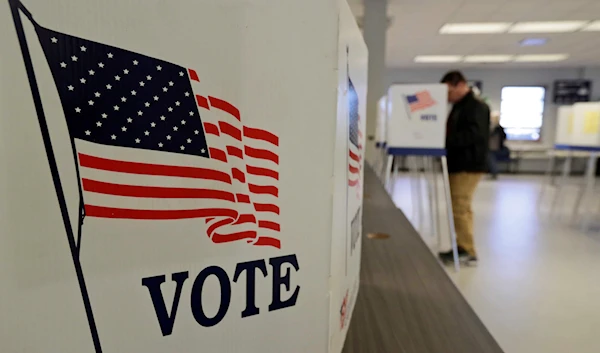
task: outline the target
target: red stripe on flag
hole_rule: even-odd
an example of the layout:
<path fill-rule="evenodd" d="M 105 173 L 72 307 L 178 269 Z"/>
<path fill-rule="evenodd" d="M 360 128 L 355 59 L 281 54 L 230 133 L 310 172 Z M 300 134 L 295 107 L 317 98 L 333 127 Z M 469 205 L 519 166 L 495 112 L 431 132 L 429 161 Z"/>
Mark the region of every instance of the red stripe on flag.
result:
<path fill-rule="evenodd" d="M 229 209 L 208 208 L 204 209 L 178 210 L 150 210 L 128 209 L 117 208 L 89 205 L 85 205 L 85 214 L 89 217 L 125 219 L 156 220 L 164 220 L 187 219 L 195 218 L 218 217 L 223 217 L 234 218 L 238 215 L 236 211 Z"/>
<path fill-rule="evenodd" d="M 192 69 L 188 69 L 188 74 L 189 72 L 190 79 L 195 81 L 200 82 L 199 78 L 195 70 Z"/>
<path fill-rule="evenodd" d="M 187 199 L 215 199 L 235 202 L 235 198 L 233 194 L 225 191 L 208 189 L 180 188 L 166 187 L 146 186 L 128 185 L 109 183 L 92 180 L 83 178 L 82 181 L 82 186 L 85 191 L 102 194 L 133 197 L 144 198 L 164 198 Z"/>
<path fill-rule="evenodd" d="M 220 99 L 210 96 L 208 98 L 212 107 L 213 107 L 228 113 L 233 116 L 238 120 L 241 120 L 240 115 L 239 109 L 238 109 L 230 103 Z"/>
<path fill-rule="evenodd" d="M 281 248 L 281 244 L 280 240 L 274 238 L 268 237 L 264 237 L 260 236 L 254 245 L 259 246 L 271 246 L 276 248 L 279 249 Z"/>
<path fill-rule="evenodd" d="M 241 131 L 237 128 L 227 122 L 219 121 L 219 127 L 221 132 L 230 136 L 235 139 L 239 141 L 243 140 L 242 139 Z"/>
<path fill-rule="evenodd" d="M 258 226 L 261 228 L 274 230 L 276 231 L 280 231 L 280 225 L 277 223 L 269 221 L 262 221 L 262 220 L 258 222 Z"/>
<path fill-rule="evenodd" d="M 256 232 L 252 231 L 242 231 L 244 232 L 239 232 L 231 234 L 221 234 L 215 233 L 211 238 L 211 240 L 215 243 L 227 243 L 236 241 L 244 239 L 252 239 L 256 238 Z"/>
<path fill-rule="evenodd" d="M 212 148 L 209 148 L 210 156 L 213 159 L 219 160 L 225 162 L 227 162 L 227 157 L 225 152 L 219 149 L 210 147 Z"/>
<path fill-rule="evenodd" d="M 233 146 L 226 146 L 227 152 L 229 156 L 234 156 L 243 159 L 243 152 L 240 148 Z"/>
<path fill-rule="evenodd" d="M 220 136 L 219 129 L 215 124 L 209 123 L 208 122 L 203 124 L 204 128 L 206 134 L 210 134 L 218 136 Z"/>
<path fill-rule="evenodd" d="M 230 184 L 232 179 L 228 174 L 210 169 L 193 167 L 174 166 L 122 161 L 102 158 L 79 153 L 79 163 L 81 167 L 109 171 L 134 174 L 181 177 L 212 180 L 224 182 Z"/>
<path fill-rule="evenodd" d="M 358 179 L 354 180 L 349 180 L 349 186 L 353 187 L 357 185 L 358 185 Z"/>
<path fill-rule="evenodd" d="M 252 184 L 248 184 L 249 191 L 256 194 L 268 194 L 272 195 L 276 197 L 278 196 L 278 188 L 274 186 L 261 186 Z"/>
<path fill-rule="evenodd" d="M 207 98 L 203 96 L 197 95 L 196 94 L 196 98 L 198 106 L 205 109 L 209 110 L 210 108 L 210 106 Z"/>
<path fill-rule="evenodd" d="M 243 214 L 238 217 L 238 218 L 233 224 L 255 223 L 256 223 L 256 219 L 254 215 L 250 214 Z"/>
<path fill-rule="evenodd" d="M 351 165 L 349 165 L 349 172 L 352 173 L 359 173 L 359 168 L 355 167 Z"/>
<path fill-rule="evenodd" d="M 279 180 L 279 173 L 276 171 L 265 168 L 250 166 L 247 165 L 246 168 L 247 173 L 254 175 L 270 177 L 276 180 Z"/>
<path fill-rule="evenodd" d="M 232 168 L 232 177 L 242 183 L 245 183 L 245 175 L 242 171 L 237 168 Z"/>
<path fill-rule="evenodd" d="M 356 154 L 350 150 L 349 151 L 349 157 L 353 160 L 357 162 L 360 162 L 360 157 Z"/>
<path fill-rule="evenodd" d="M 269 142 L 276 146 L 279 146 L 279 138 L 275 135 L 265 130 L 253 128 L 251 128 L 244 126 L 243 129 L 245 138 L 246 137 L 261 140 Z"/>
<path fill-rule="evenodd" d="M 280 208 L 277 206 L 273 204 L 268 204 L 254 203 L 254 207 L 257 212 L 267 212 L 274 213 L 278 215 L 280 214 Z"/>
<path fill-rule="evenodd" d="M 248 146 L 244 146 L 245 154 L 248 156 L 255 158 L 268 160 L 272 161 L 277 164 L 278 164 L 279 160 L 279 156 L 274 153 L 270 151 L 262 149 L 253 148 Z"/>
<path fill-rule="evenodd" d="M 239 203 L 250 203 L 250 197 L 248 195 L 242 194 L 236 194 L 236 198 Z"/>

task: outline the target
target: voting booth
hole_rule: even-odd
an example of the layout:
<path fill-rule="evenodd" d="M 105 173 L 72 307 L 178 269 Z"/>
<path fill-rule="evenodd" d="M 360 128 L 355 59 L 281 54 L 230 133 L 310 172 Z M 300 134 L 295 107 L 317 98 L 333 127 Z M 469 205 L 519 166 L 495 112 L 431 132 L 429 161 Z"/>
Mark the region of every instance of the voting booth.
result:
<path fill-rule="evenodd" d="M 600 149 L 600 103 L 594 102 L 589 102 L 587 103 L 577 103 L 573 105 L 573 132 L 571 138 L 571 146 L 595 148 Z"/>
<path fill-rule="evenodd" d="M 387 96 L 383 96 L 378 102 L 377 119 L 376 132 L 375 136 L 376 140 L 376 146 L 379 148 L 384 148 L 386 145 L 386 131 L 387 123 L 388 103 Z"/>
<path fill-rule="evenodd" d="M 387 153 L 386 150 L 387 143 L 386 142 L 386 133 L 389 102 L 388 104 L 387 94 L 378 100 L 377 113 L 377 119 L 375 133 L 375 153 L 372 155 L 371 160 L 368 160 L 369 164 L 373 167 L 380 179 L 383 179 L 385 162 Z"/>
<path fill-rule="evenodd" d="M 422 204 L 425 198 L 421 181 L 425 180 L 430 212 L 428 219 L 433 237 L 437 238 L 438 248 L 442 243 L 438 214 L 443 209 L 439 206 L 437 169 L 435 159 L 439 158 L 441 163 L 445 205 L 443 212 L 446 212 L 450 242 L 454 256 L 455 269 L 459 270 L 459 263 L 451 202 L 450 197 L 449 180 L 445 148 L 446 123 L 448 111 L 447 97 L 448 87 L 444 84 L 396 84 L 389 87 L 387 96 L 388 102 L 386 134 L 386 158 L 383 181 L 388 191 L 393 196 L 395 182 L 398 178 L 398 171 L 399 157 L 404 157 L 411 175 L 411 187 L 413 215 L 413 219 L 418 218 L 420 223 L 414 225 L 420 232 L 424 219 Z M 423 175 L 422 171 L 431 176 L 431 181 Z"/>
<path fill-rule="evenodd" d="M 366 90 L 367 50 L 347 3 L 335 0 L 254 1 L 232 0 L 189 0 L 172 2 L 65 0 L 8 0 L 0 4 L 0 42 L 3 48 L 0 99 L 1 177 L 3 204 L 0 216 L 0 310 L 4 324 L 0 334 L 0 352 L 156 353 L 175 352 L 340 353 L 357 294 L 360 260 Z"/>
<path fill-rule="evenodd" d="M 557 148 L 563 148 L 571 144 L 572 137 L 574 124 L 574 112 L 573 106 L 560 106 L 557 111 L 557 122 L 555 136 L 555 143 L 554 143 Z"/>
<path fill-rule="evenodd" d="M 444 154 L 445 135 L 447 112 L 447 86 L 442 84 L 408 85 L 399 84 L 390 86 L 388 92 L 388 98 L 390 102 L 389 116 L 386 130 L 387 150 L 390 155 L 417 153 L 421 154 L 438 155 Z"/>

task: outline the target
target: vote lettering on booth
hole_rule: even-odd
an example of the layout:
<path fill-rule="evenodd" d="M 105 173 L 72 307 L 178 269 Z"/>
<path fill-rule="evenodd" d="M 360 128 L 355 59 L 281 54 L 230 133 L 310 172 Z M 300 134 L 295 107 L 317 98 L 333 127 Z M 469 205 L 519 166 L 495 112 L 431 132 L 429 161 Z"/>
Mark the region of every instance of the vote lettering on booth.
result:
<path fill-rule="evenodd" d="M 5 324 L 0 332 L 0 352 L 79 352 L 84 353 L 163 352 L 341 352 L 357 293 L 360 257 L 365 131 L 367 49 L 346 1 L 272 1 L 210 0 L 148 3 L 142 0 L 73 1 L 5 0 L 0 11 L 4 67 L 0 101 L 2 142 L 11 148 L 1 151 L 6 207 L 1 213 L 0 308 Z M 307 31 L 305 18 L 311 18 L 313 31 Z"/>

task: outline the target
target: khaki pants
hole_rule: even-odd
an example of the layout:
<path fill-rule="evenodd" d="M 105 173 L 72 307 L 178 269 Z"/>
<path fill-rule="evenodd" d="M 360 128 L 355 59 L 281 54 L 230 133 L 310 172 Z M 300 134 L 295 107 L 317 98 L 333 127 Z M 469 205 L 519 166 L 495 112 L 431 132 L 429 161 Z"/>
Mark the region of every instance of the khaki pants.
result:
<path fill-rule="evenodd" d="M 449 179 L 455 227 L 457 238 L 457 244 L 465 250 L 471 255 L 476 256 L 475 246 L 474 246 L 472 202 L 473 195 L 478 184 L 482 176 L 482 173 L 470 173 L 463 172 L 459 173 L 453 173 L 449 175 Z"/>

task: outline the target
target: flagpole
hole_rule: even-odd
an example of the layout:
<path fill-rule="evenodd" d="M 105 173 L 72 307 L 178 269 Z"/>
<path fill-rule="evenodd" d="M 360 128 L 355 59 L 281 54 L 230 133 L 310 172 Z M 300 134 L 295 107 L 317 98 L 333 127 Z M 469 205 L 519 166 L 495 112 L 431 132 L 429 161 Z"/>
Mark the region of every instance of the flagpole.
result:
<path fill-rule="evenodd" d="M 20 10 L 31 21 L 34 26 L 38 26 L 31 14 L 23 5 L 19 0 L 8 0 L 10 7 L 25 66 L 38 119 L 50 169 L 66 233 L 83 301 L 92 338 L 96 353 L 102 353 L 102 350 L 83 273 L 79 258 L 79 254 L 69 216 L 68 210 L 52 145 L 47 123 L 30 53 L 28 46 L 22 21 L 20 15 Z M 81 224 L 81 215 L 79 215 L 78 223 Z"/>

